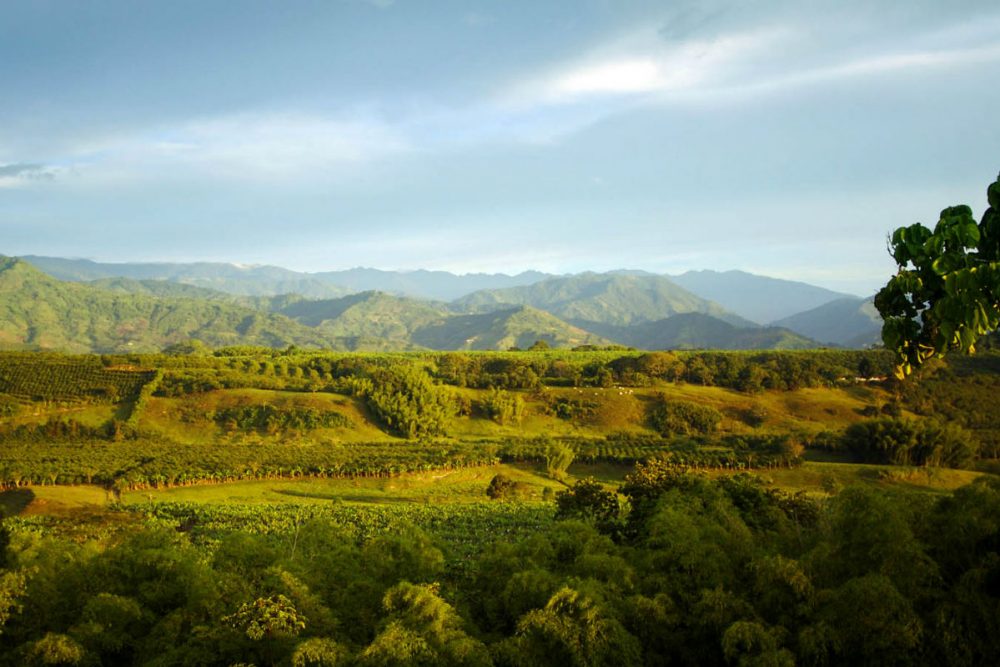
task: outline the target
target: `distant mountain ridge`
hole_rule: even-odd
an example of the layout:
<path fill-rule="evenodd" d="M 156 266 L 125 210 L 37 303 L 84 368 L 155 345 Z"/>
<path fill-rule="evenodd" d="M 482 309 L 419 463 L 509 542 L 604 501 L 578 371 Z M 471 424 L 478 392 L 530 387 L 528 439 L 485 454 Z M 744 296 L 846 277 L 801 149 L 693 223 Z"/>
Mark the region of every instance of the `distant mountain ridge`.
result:
<path fill-rule="evenodd" d="M 820 345 L 865 346 L 877 341 L 880 321 L 869 300 L 843 296 L 761 327 L 740 313 L 755 314 L 753 302 L 790 294 L 788 302 L 815 301 L 836 293 L 813 286 L 737 272 L 699 272 L 700 290 L 720 292 L 726 302 L 742 304 L 738 313 L 677 283 L 677 278 L 633 270 L 554 276 L 533 271 L 517 275 L 474 274 L 472 283 L 447 272 L 392 272 L 363 269 L 322 274 L 301 274 L 276 267 L 250 267 L 205 263 L 184 265 L 114 264 L 48 258 L 50 270 L 84 282 L 59 281 L 23 260 L 4 258 L 0 276 L 0 346 L 102 351 L 155 350 L 189 336 L 213 346 L 233 344 L 295 345 L 341 349 L 494 349 L 529 346 L 538 339 L 557 346 L 621 344 L 645 349 L 768 349 L 814 347 Z M 532 280 L 532 284 L 481 289 L 452 300 L 419 299 L 381 290 L 356 291 L 323 282 L 335 274 L 362 282 L 371 278 L 404 290 L 408 279 L 437 290 L 478 282 Z M 268 293 L 269 287 L 294 284 L 320 285 L 325 296 Z M 141 276 L 162 275 L 166 278 L 93 276 L 120 270 L 124 267 Z M 757 285 L 754 297 L 723 289 L 727 285 Z"/>
<path fill-rule="evenodd" d="M 74 352 L 159 350 L 171 344 L 196 338 L 213 347 L 237 344 L 247 344 L 282 347 L 292 344 L 301 346 L 334 347 L 338 344 L 319 332 L 284 316 L 221 301 L 118 292 L 87 285 L 56 280 L 21 260 L 0 257 L 0 345 L 5 347 L 55 349 Z"/>
<path fill-rule="evenodd" d="M 834 300 L 852 296 L 805 283 L 762 276 L 735 270 L 722 272 L 703 270 L 690 272 L 670 277 L 674 282 L 703 298 L 716 302 L 728 310 L 756 323 L 764 325 L 819 306 Z"/>
<path fill-rule="evenodd" d="M 549 278 L 528 286 L 478 291 L 456 300 L 452 305 L 463 310 L 484 311 L 507 305 L 526 305 L 541 309 L 580 326 L 590 322 L 623 326 L 662 319 L 680 313 L 699 312 L 721 318 L 739 319 L 719 305 L 697 296 L 663 276 L 651 274 L 641 275 L 616 272 L 607 274 L 585 273 L 570 276 Z"/>
<path fill-rule="evenodd" d="M 282 347 L 290 345 L 336 349 L 504 349 L 544 340 L 554 347 L 568 347 L 585 344 L 608 345 L 610 341 L 561 321 L 553 315 L 528 307 L 516 307 L 484 314 L 461 315 L 453 313 L 445 304 L 414 300 L 373 291 L 329 300 L 246 298 L 168 281 L 103 279 L 90 283 L 59 282 L 22 260 L 0 257 L 0 347 L 54 349 L 76 352 L 154 351 L 195 337 L 213 347 L 242 344 Z"/>
<path fill-rule="evenodd" d="M 821 342 L 846 347 L 866 347 L 880 342 L 882 320 L 874 305 L 873 298 L 846 297 L 829 302 L 818 307 L 777 321 L 775 325 L 782 326 Z"/>
<path fill-rule="evenodd" d="M 818 347 L 815 341 L 782 327 L 757 327 L 753 328 L 739 327 L 703 313 L 692 312 L 679 314 L 658 321 L 646 322 L 626 327 L 609 325 L 592 328 L 597 332 L 622 344 L 641 349 L 708 349 L 731 350 L 772 349 L 806 349 Z"/>
<path fill-rule="evenodd" d="M 209 262 L 187 263 L 105 263 L 82 259 L 70 259 L 28 255 L 21 258 L 55 278 L 75 282 L 114 278 L 128 278 L 136 280 L 163 280 L 247 296 L 270 296 L 293 293 L 312 298 L 333 298 L 364 291 L 379 291 L 419 298 L 448 301 L 480 289 L 498 288 L 531 284 L 552 275 L 529 270 L 515 275 L 478 273 L 458 275 L 442 271 L 389 271 L 367 268 L 311 273 L 298 272 L 275 266 L 250 266 Z"/>

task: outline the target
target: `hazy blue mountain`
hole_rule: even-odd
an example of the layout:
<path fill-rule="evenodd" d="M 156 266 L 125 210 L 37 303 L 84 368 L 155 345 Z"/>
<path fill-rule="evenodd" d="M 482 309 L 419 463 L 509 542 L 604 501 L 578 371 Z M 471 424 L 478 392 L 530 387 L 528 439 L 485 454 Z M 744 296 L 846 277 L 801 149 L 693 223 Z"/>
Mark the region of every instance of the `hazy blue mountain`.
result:
<path fill-rule="evenodd" d="M 590 329 L 621 344 L 641 349 L 655 350 L 674 349 L 709 349 L 732 350 L 761 349 L 805 349 L 818 347 L 816 342 L 787 329 L 776 327 L 758 327 L 752 328 L 738 327 L 710 315 L 692 312 L 677 314 L 661 320 L 636 324 L 629 326 L 595 325 Z"/>
<path fill-rule="evenodd" d="M 696 295 L 720 304 L 728 310 L 756 323 L 765 324 L 814 308 L 837 299 L 852 296 L 801 282 L 772 278 L 735 270 L 722 272 L 704 270 L 687 272 L 670 279 Z"/>
<path fill-rule="evenodd" d="M 217 290 L 239 295 L 266 296 L 293 293 L 312 298 L 333 298 L 362 291 L 379 291 L 425 299 L 450 300 L 481 289 L 527 285 L 551 276 L 534 270 L 514 275 L 481 273 L 458 275 L 442 271 L 387 271 L 365 268 L 315 273 L 298 272 L 274 266 L 248 266 L 224 263 L 102 263 L 89 260 L 31 256 L 24 256 L 25 260 L 59 280 L 86 281 L 117 277 L 139 280 L 163 280 Z"/>
<path fill-rule="evenodd" d="M 729 313 L 719 305 L 697 296 L 663 276 L 615 272 L 605 274 L 589 273 L 547 279 L 529 286 L 476 292 L 453 302 L 453 307 L 460 310 L 483 312 L 513 305 L 528 305 L 551 313 L 578 326 L 588 323 L 608 324 L 621 326 L 662 319 L 678 313 L 701 312 L 724 318 L 728 317 L 738 324 L 752 325 Z"/>
<path fill-rule="evenodd" d="M 858 348 L 878 343 L 880 339 L 882 320 L 874 306 L 872 298 L 849 297 L 836 300 L 818 307 L 774 322 L 775 326 L 782 326 L 821 342 L 840 346 Z"/>
<path fill-rule="evenodd" d="M 659 275 L 587 274 L 569 279 L 550 279 L 531 287 L 515 288 L 515 295 L 544 302 L 561 311 L 580 316 L 570 321 L 526 304 L 499 305 L 510 290 L 477 293 L 466 307 L 479 312 L 455 312 L 456 305 L 410 298 L 372 291 L 331 299 L 307 299 L 297 295 L 240 296 L 167 280 L 105 278 L 87 283 L 59 281 L 22 260 L 0 257 L 0 347 L 57 349 L 71 351 L 153 351 L 194 337 L 213 347 L 240 344 L 386 350 L 431 349 L 505 349 L 513 346 L 526 347 L 541 339 L 556 347 L 618 343 L 646 349 L 709 348 L 728 349 L 808 347 L 814 343 L 784 329 L 756 327 L 742 328 L 694 309 L 698 308 L 726 316 L 722 307 L 694 296 Z M 674 312 L 673 317 L 653 319 L 655 313 Z"/>
<path fill-rule="evenodd" d="M 424 270 L 406 271 L 387 271 L 369 268 L 355 268 L 347 270 L 309 274 L 314 277 L 342 287 L 350 291 L 378 291 L 427 299 L 449 301 L 478 290 L 529 285 L 551 277 L 551 274 L 534 271 L 527 271 L 514 275 L 477 273 L 457 275 L 449 272 Z"/>
<path fill-rule="evenodd" d="M 327 298 L 345 295 L 349 291 L 306 274 L 272 266 L 246 266 L 224 263 L 102 263 L 81 259 L 70 259 L 34 256 L 26 256 L 22 258 L 57 279 L 72 281 L 91 281 L 106 278 L 129 278 L 137 280 L 163 280 L 246 296 L 266 296 L 293 293 L 314 298 Z"/>

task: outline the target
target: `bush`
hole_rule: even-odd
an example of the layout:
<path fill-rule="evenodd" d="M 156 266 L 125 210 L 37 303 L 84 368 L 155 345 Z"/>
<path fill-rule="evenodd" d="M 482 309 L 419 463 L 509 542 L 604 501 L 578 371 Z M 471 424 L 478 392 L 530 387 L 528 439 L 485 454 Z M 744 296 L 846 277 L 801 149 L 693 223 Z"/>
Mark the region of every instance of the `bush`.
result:
<path fill-rule="evenodd" d="M 651 409 L 649 418 L 652 426 L 665 437 L 677 435 L 708 434 L 714 432 L 718 427 L 722 418 L 722 414 L 713 408 L 688 401 L 667 400 L 661 395 Z"/>
<path fill-rule="evenodd" d="M 768 418 L 769 414 L 766 408 L 759 404 L 755 403 L 743 412 L 742 419 L 747 425 L 756 428 L 762 426 Z"/>
<path fill-rule="evenodd" d="M 620 510 L 617 495 L 605 489 L 602 485 L 592 478 L 577 481 L 571 488 L 557 493 L 555 497 L 557 508 L 556 519 L 580 518 L 594 521 L 599 530 L 606 532 L 611 531 L 616 524 Z"/>
<path fill-rule="evenodd" d="M 491 419 L 500 425 L 520 424 L 524 413 L 524 401 L 521 396 L 498 388 L 493 388 L 485 398 L 480 403 L 482 411 Z"/>
<path fill-rule="evenodd" d="M 546 470 L 547 474 L 554 479 L 562 479 L 569 466 L 575 458 L 575 451 L 567 445 L 560 443 L 553 443 L 548 445 L 545 456 Z"/>
<path fill-rule="evenodd" d="M 494 500 L 505 500 L 514 499 L 524 496 L 527 490 L 527 486 L 523 483 L 514 481 L 500 472 L 492 478 L 485 492 L 488 497 Z"/>

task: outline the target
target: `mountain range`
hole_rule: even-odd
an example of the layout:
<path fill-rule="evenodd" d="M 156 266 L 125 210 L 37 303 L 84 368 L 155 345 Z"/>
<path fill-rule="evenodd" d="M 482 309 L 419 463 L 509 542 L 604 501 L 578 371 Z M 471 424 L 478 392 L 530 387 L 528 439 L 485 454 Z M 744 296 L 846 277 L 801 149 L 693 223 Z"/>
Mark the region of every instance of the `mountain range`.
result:
<path fill-rule="evenodd" d="M 800 283 L 739 272 L 695 272 L 669 277 L 635 270 L 558 276 L 541 273 L 456 275 L 438 271 L 391 272 L 368 269 L 306 274 L 275 267 L 244 267 L 226 264 L 112 264 L 44 257 L 0 258 L 0 346 L 85 351 L 151 351 L 194 337 L 211 346 L 247 344 L 281 347 L 291 344 L 336 349 L 502 349 L 528 346 L 540 339 L 555 347 L 622 345 L 646 349 L 764 349 L 867 345 L 877 340 L 880 323 L 869 301 Z"/>

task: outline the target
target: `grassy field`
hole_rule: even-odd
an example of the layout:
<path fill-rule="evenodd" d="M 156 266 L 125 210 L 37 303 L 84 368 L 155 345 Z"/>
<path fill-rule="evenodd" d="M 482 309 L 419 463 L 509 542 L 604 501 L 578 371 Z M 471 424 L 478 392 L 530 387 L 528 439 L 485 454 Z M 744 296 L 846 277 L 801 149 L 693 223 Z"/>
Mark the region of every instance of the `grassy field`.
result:
<path fill-rule="evenodd" d="M 696 403 L 718 409 L 724 417 L 719 429 L 723 433 L 748 433 L 762 430 L 811 434 L 824 430 L 838 430 L 864 418 L 861 412 L 869 406 L 888 401 L 888 394 L 882 390 L 857 387 L 814 388 L 785 392 L 766 392 L 752 396 L 729 389 L 680 383 L 648 388 L 547 388 L 540 392 L 521 392 L 526 408 L 521 422 L 502 426 L 473 411 L 473 415 L 452 418 L 447 435 L 458 440 L 466 439 L 550 436 L 603 437 L 609 433 L 652 434 L 646 419 L 648 405 L 657 396 Z M 375 422 L 362 400 L 337 394 L 249 389 L 225 389 L 176 398 L 151 397 L 138 426 L 143 432 L 178 443 L 198 443 L 236 439 L 283 440 L 299 436 L 295 433 L 240 432 L 227 434 L 212 418 L 221 409 L 254 404 L 267 404 L 280 408 L 310 408 L 340 414 L 348 420 L 349 427 L 320 429 L 310 432 L 309 438 L 345 442 L 397 441 Z M 573 401 L 584 406 L 584 414 L 571 420 L 557 418 L 550 407 L 558 400 Z M 750 427 L 744 417 L 752 408 L 763 408 L 767 416 L 761 427 Z M 454 389 L 473 406 L 487 394 L 485 390 Z"/>
<path fill-rule="evenodd" d="M 401 475 L 393 478 L 280 480 L 197 485 L 145 491 L 125 492 L 121 499 L 126 504 L 185 502 L 212 504 L 332 504 L 371 506 L 413 503 L 429 504 L 477 503 L 486 500 L 485 489 L 495 474 L 502 474 L 524 485 L 523 501 L 533 502 L 545 498 L 547 488 L 553 493 L 566 488 L 577 480 L 592 477 L 613 490 L 631 470 L 631 466 L 608 464 L 574 464 L 562 482 L 547 477 L 543 465 L 507 464 L 470 469 Z M 799 467 L 769 471 L 763 475 L 774 487 L 787 491 L 826 495 L 853 484 L 858 484 L 903 492 L 946 493 L 989 473 L 974 471 L 930 468 L 910 468 L 823 461 L 808 461 Z M 98 513 L 109 506 L 113 499 L 105 489 L 95 486 L 65 486 L 53 485 L 15 489 L 0 493 L 0 507 L 8 516 L 69 515 L 82 511 Z"/>

